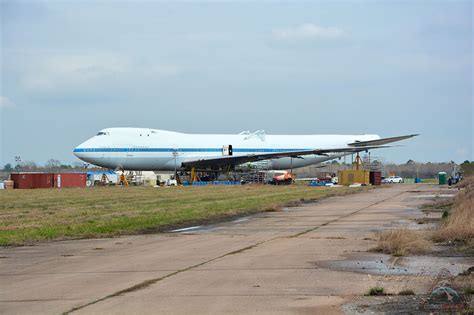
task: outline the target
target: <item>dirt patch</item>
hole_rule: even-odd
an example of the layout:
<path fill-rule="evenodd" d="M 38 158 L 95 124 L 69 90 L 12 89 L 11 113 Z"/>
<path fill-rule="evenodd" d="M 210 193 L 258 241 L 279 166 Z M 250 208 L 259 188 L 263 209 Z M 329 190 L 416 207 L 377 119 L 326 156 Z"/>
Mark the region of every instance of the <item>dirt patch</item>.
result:
<path fill-rule="evenodd" d="M 440 270 L 444 268 L 448 270 L 451 274 L 457 275 L 468 269 L 472 264 L 472 259 L 465 257 L 442 257 L 424 256 L 402 257 L 395 257 L 385 254 L 358 253 L 346 255 L 346 259 L 340 260 L 333 260 L 313 262 L 312 264 L 317 267 L 341 271 L 362 273 L 366 274 L 394 276 L 406 275 L 419 276 L 437 276 Z"/>
<path fill-rule="evenodd" d="M 430 300 L 430 295 L 420 295 L 416 296 L 369 296 L 357 297 L 353 302 L 343 306 L 343 312 L 350 314 L 387 314 L 391 315 L 408 314 L 429 314 L 438 313 L 464 312 L 467 314 L 473 310 L 469 302 L 454 303 L 441 303 Z"/>
<path fill-rule="evenodd" d="M 415 295 L 413 291 L 408 289 L 399 292 L 398 296 L 383 296 L 387 294 L 367 294 L 363 297 L 357 297 L 350 303 L 343 306 L 343 310 L 347 313 L 354 314 L 371 314 L 375 313 L 392 314 L 434 314 L 454 313 L 471 314 L 474 309 L 474 305 L 472 297 L 472 285 L 474 278 L 474 267 L 472 267 L 455 277 L 446 269 L 442 269 L 434 279 L 431 288 L 427 294 Z M 379 292 L 384 293 L 383 288 L 377 288 Z M 375 291 L 372 288 L 370 292 Z"/>

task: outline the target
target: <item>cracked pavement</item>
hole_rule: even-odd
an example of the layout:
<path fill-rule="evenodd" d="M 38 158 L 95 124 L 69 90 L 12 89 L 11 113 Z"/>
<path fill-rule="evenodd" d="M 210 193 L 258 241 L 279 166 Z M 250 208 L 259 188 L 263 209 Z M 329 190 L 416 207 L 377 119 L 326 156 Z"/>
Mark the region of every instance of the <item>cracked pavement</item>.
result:
<path fill-rule="evenodd" d="M 413 224 L 410 219 L 420 215 L 417 207 L 428 200 L 416 196 L 441 191 L 440 187 L 432 185 L 415 185 L 405 184 L 371 190 L 346 196 L 334 197 L 277 212 L 267 212 L 222 223 L 182 230 L 178 232 L 94 239 L 51 242 L 33 246 L 0 248 L 0 312 L 22 314 L 40 313 L 115 314 L 145 313 L 202 314 L 217 313 L 340 313 L 342 304 L 354 296 L 364 294 L 371 286 L 380 285 L 390 290 L 397 290 L 408 286 L 416 291 L 427 290 L 432 280 L 430 276 L 399 275 L 395 276 L 373 275 L 360 272 L 318 267 L 320 261 L 343 260 L 349 254 L 364 253 L 374 245 L 373 236 L 375 231 L 399 225 Z"/>

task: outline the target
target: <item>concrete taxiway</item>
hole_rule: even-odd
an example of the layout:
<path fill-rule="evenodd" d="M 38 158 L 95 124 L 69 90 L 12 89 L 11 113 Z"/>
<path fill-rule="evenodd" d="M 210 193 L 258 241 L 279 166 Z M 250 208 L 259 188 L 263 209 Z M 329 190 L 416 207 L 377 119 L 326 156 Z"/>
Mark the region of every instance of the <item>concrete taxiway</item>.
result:
<path fill-rule="evenodd" d="M 0 313 L 59 313 L 70 312 L 79 314 L 186 313 L 335 313 L 341 312 L 341 305 L 355 295 L 363 294 L 371 287 L 378 285 L 393 293 L 408 287 L 416 292 L 424 292 L 431 284 L 433 275 L 429 272 L 413 274 L 402 268 L 399 273 L 389 275 L 366 272 L 363 268 L 332 268 L 328 261 L 343 261 L 364 253 L 374 245 L 374 232 L 386 228 L 416 224 L 409 219 L 421 215 L 417 207 L 431 198 L 416 196 L 451 193 L 432 185 L 414 185 L 402 184 L 341 197 L 332 197 L 319 202 L 286 209 L 278 212 L 269 212 L 210 226 L 193 227 L 170 233 L 112 238 L 54 242 L 33 246 L 0 249 Z M 390 257 L 371 253 L 375 259 L 390 264 Z M 446 267 L 452 264 L 446 259 Z"/>

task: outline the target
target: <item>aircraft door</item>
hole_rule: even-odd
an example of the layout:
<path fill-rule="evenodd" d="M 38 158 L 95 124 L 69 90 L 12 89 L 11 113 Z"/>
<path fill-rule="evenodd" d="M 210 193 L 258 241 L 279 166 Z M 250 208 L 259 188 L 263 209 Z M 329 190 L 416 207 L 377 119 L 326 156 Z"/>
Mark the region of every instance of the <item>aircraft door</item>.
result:
<path fill-rule="evenodd" d="M 233 154 L 233 150 L 232 145 L 224 145 L 222 149 L 222 155 L 225 156 L 232 156 Z"/>

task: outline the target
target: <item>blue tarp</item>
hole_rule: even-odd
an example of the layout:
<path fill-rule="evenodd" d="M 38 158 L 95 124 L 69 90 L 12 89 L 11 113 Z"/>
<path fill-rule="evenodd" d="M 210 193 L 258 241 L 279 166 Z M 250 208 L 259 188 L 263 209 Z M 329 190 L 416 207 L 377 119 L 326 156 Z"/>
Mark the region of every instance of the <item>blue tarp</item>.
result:
<path fill-rule="evenodd" d="M 104 172 L 96 171 L 89 171 L 91 172 L 87 172 L 87 176 L 94 175 L 100 175 L 104 174 L 109 175 L 116 175 L 116 173 L 112 171 L 102 171 Z"/>
<path fill-rule="evenodd" d="M 186 186 L 191 185 L 196 186 L 215 185 L 239 185 L 242 183 L 239 181 L 212 181 L 208 182 L 192 182 L 194 183 L 184 182 L 183 185 Z"/>

